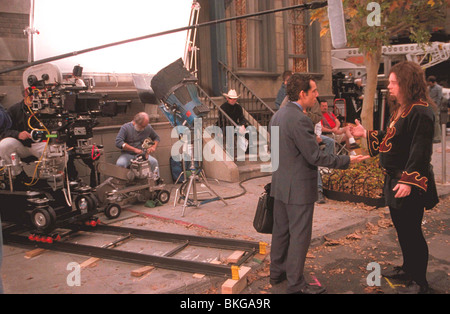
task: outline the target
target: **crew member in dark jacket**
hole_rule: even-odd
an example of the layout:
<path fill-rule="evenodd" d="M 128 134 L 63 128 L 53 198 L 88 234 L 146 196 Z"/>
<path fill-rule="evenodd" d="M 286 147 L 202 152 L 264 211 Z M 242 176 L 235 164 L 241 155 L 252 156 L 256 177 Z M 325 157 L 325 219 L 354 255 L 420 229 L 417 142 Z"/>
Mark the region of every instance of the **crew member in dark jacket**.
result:
<path fill-rule="evenodd" d="M 380 163 L 386 173 L 384 188 L 386 203 L 390 210 L 392 220 L 397 231 L 399 241 L 403 256 L 403 265 L 383 273 L 385 277 L 408 280 L 406 288 L 400 288 L 399 292 L 412 293 L 425 293 L 428 289 L 426 274 L 428 259 L 428 247 L 422 232 L 421 225 L 425 209 L 431 209 L 439 202 L 431 162 L 434 127 L 434 116 L 433 109 L 434 103 L 430 100 L 423 70 L 413 62 L 405 61 L 394 66 L 391 70 L 388 87 L 390 94 L 395 100 L 391 110 L 392 114 L 389 127 L 386 131 L 366 131 L 358 121 L 352 132 L 354 136 L 367 138 L 370 155 L 374 156 L 380 153 Z"/>
<path fill-rule="evenodd" d="M 29 117 L 31 116 L 31 108 L 27 107 L 30 106 L 33 98 L 33 96 L 25 92 L 25 99 L 8 108 L 7 111 L 11 118 L 12 124 L 9 130 L 8 130 L 1 136 L 4 136 L 0 142 L 0 156 L 7 164 L 11 164 L 11 154 L 16 153 L 20 158 L 24 158 L 32 156 L 39 158 L 41 157 L 44 151 L 46 144 L 45 142 L 34 143 L 31 139 L 31 130 L 28 124 Z M 20 166 L 15 166 L 11 168 L 13 176 L 19 176 L 21 180 L 25 182 L 28 178 Z"/>
<path fill-rule="evenodd" d="M 222 111 L 236 124 L 238 129 L 235 131 L 238 131 L 240 135 L 244 135 L 244 137 L 247 142 L 247 148 L 244 150 L 247 154 L 249 151 L 250 145 L 248 145 L 249 137 L 249 133 L 245 130 L 249 123 L 245 118 L 243 109 L 238 102 L 239 95 L 237 93 L 235 89 L 230 89 L 228 94 L 223 94 L 227 101 L 221 105 L 219 113 L 219 118 L 218 125 L 222 130 L 223 133 L 226 134 L 226 126 L 234 126 L 225 116 Z"/>
<path fill-rule="evenodd" d="M 235 90 L 231 89 L 227 94 L 223 94 L 227 101 L 221 105 L 221 109 L 239 126 L 243 126 L 245 128 L 248 123 L 243 114 L 243 109 L 238 102 L 239 94 L 238 96 Z M 219 127 L 223 127 L 231 125 L 226 119 L 224 115 L 219 110 Z"/>

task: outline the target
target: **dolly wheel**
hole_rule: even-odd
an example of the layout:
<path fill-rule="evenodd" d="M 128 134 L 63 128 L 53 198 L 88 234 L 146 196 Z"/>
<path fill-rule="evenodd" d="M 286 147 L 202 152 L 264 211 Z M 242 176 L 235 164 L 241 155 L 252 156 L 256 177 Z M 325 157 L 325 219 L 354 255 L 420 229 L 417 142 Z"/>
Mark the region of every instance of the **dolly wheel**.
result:
<path fill-rule="evenodd" d="M 160 192 L 159 190 L 158 197 L 157 195 L 159 201 L 163 204 L 169 203 L 168 202 L 170 198 L 170 193 L 166 190 L 161 190 Z"/>
<path fill-rule="evenodd" d="M 46 208 L 37 208 L 32 211 L 31 216 L 31 221 L 34 227 L 36 227 L 38 230 L 45 231 L 51 230 L 55 222 L 50 213 Z"/>
<path fill-rule="evenodd" d="M 120 205 L 114 203 L 110 203 L 105 209 L 104 212 L 107 218 L 112 219 L 118 218 L 119 217 L 121 213 L 121 209 Z"/>

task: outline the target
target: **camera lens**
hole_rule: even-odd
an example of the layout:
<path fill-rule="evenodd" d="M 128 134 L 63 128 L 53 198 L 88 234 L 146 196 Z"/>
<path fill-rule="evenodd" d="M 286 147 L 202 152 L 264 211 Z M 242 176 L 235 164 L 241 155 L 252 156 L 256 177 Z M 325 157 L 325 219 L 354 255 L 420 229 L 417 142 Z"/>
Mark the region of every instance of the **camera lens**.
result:
<path fill-rule="evenodd" d="M 31 132 L 31 138 L 33 142 L 41 142 L 45 137 L 45 133 L 43 131 L 33 130 Z"/>

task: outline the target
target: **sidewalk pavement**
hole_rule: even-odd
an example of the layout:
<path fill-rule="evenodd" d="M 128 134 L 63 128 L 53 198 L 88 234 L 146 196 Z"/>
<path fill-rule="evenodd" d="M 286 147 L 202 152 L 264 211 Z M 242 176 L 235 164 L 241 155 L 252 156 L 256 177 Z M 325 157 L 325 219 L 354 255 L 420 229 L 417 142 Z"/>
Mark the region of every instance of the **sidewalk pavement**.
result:
<path fill-rule="evenodd" d="M 226 279 L 212 276 L 192 276 L 194 274 L 157 268 L 139 278 L 131 276 L 131 272 L 143 266 L 107 260 L 100 260 L 90 267 L 81 269 L 81 285 L 71 285 L 73 274 L 69 265 L 74 262 L 80 264 L 86 261 L 89 257 L 49 251 L 30 259 L 23 257 L 29 249 L 5 246 L 3 265 L 1 271 L 5 293 L 32 293 L 83 294 L 87 293 L 120 294 L 140 293 L 151 294 L 180 293 L 220 293 L 220 286 Z M 270 243 L 272 236 L 256 233 L 252 224 L 257 202 L 265 184 L 270 182 L 270 176 L 250 180 L 241 184 L 207 181 L 220 196 L 226 198 L 227 206 L 218 201 L 203 204 L 197 207 L 187 207 L 182 218 L 182 203 L 174 205 L 174 200 L 176 187 L 172 188 L 170 203 L 150 209 L 139 203 L 125 209 L 117 220 L 108 220 L 100 213 L 99 218 L 103 222 L 126 227 L 139 228 L 176 233 L 259 241 Z M 378 219 L 387 212 L 387 208 L 376 208 L 360 204 L 327 200 L 326 204 L 316 205 L 313 222 L 312 247 L 322 244 L 325 237 L 349 234 L 356 229 Z M 213 249 L 205 250 L 193 249 L 180 253 L 176 257 L 197 260 L 223 260 L 233 252 Z M 439 151 L 441 144 L 434 144 L 433 164 L 439 196 L 450 195 L 450 184 L 441 184 L 442 157 Z M 144 251 L 153 254 L 162 254 L 171 249 L 158 244 L 134 240 L 119 247 L 123 250 Z M 101 246 L 115 240 L 102 234 L 95 237 L 81 235 L 75 238 L 76 242 Z M 244 265 L 257 269 L 260 264 L 252 260 Z M 450 154 L 447 154 L 447 174 L 450 167 Z M 199 193 L 200 198 L 212 198 Z M 245 195 L 233 198 L 242 193 L 245 188 Z"/>

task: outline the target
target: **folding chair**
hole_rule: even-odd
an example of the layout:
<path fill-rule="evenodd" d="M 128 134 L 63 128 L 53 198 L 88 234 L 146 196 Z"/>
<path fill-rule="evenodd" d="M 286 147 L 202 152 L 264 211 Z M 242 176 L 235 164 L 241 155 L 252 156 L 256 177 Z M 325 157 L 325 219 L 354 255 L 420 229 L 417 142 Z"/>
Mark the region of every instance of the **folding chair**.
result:
<path fill-rule="evenodd" d="M 339 155 L 344 154 L 348 155 L 349 154 L 349 150 L 346 147 L 346 143 L 342 144 L 337 140 L 337 136 L 335 134 L 331 133 L 323 134 L 323 135 L 329 137 L 333 139 L 335 144 L 334 147 L 334 154 Z"/>
<path fill-rule="evenodd" d="M 338 98 L 334 100 L 333 107 L 333 112 L 334 114 L 341 123 L 342 126 L 345 123 L 346 119 L 346 100 L 342 98 Z M 334 134 L 327 134 L 327 136 L 329 136 L 334 139 L 335 143 L 335 149 L 334 153 L 338 155 L 343 154 L 348 154 L 349 150 L 346 148 L 345 144 L 343 145 L 338 141 L 336 135 Z"/>
<path fill-rule="evenodd" d="M 346 109 L 346 100 L 341 98 L 337 98 L 339 99 L 335 99 L 333 105 L 333 112 L 336 117 L 340 120 L 342 126 L 346 121 L 347 114 Z"/>
<path fill-rule="evenodd" d="M 333 133 L 333 137 L 335 140 L 335 154 L 338 155 L 348 155 L 349 153 L 349 151 L 346 146 L 346 143 L 343 144 L 336 140 L 336 137 Z"/>

